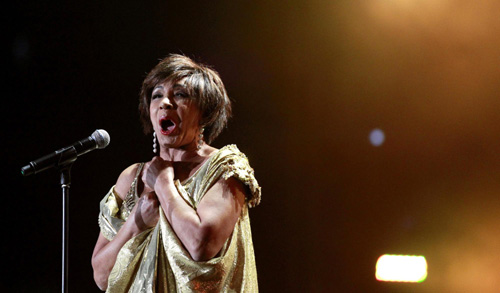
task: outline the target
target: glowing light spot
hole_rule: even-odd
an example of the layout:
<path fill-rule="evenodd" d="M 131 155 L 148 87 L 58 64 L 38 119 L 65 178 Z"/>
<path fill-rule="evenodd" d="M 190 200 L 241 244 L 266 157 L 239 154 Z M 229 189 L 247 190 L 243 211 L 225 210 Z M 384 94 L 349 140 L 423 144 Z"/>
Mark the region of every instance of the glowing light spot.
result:
<path fill-rule="evenodd" d="M 391 255 L 387 254 L 380 257 L 379 258 L 376 265 L 376 279 L 380 281 L 401 282 L 423 282 L 427 276 L 427 263 L 424 256 L 398 255 Z"/>
<path fill-rule="evenodd" d="M 371 131 L 369 137 L 370 142 L 372 145 L 377 147 L 382 145 L 383 144 L 385 140 L 385 136 L 384 132 L 380 129 L 376 128 Z"/>

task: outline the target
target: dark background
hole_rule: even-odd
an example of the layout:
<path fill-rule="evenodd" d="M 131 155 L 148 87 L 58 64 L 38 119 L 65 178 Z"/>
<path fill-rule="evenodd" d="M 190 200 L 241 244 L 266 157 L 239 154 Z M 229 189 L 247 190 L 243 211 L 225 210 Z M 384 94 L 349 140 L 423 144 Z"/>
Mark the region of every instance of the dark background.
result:
<path fill-rule="evenodd" d="M 80 157 L 73 166 L 70 207 L 69 292 L 98 292 L 93 280 L 90 259 L 99 230 L 97 220 L 99 201 L 114 183 L 121 171 L 132 163 L 151 159 L 151 138 L 142 134 L 137 111 L 139 89 L 144 76 L 160 59 L 170 53 L 182 53 L 218 69 L 234 103 L 234 116 L 225 132 L 213 143 L 216 148 L 233 142 L 247 154 L 263 189 L 262 205 L 250 211 L 261 292 L 494 292 L 500 288 L 500 155 L 500 82 L 500 25 L 498 1 L 425 0 L 275 1 L 87 1 L 12 1 L 4 8 L 5 50 L 2 109 L 3 202 L 2 223 L 2 278 L 0 289 L 4 292 L 60 292 L 61 232 L 61 195 L 58 173 L 54 170 L 23 178 L 19 169 L 29 161 L 86 137 L 99 127 L 108 131 L 112 139 L 109 147 Z M 429 266 L 428 280 L 419 284 L 381 283 L 374 279 L 377 258 L 385 253 L 425 255 Z M 367 137 L 375 127 L 385 131 L 385 143 L 375 148 Z"/>

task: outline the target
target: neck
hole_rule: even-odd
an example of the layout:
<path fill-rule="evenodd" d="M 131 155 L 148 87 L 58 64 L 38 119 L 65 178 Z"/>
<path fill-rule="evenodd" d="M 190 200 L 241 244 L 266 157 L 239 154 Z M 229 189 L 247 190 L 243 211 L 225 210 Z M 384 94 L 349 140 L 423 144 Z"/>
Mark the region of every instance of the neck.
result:
<path fill-rule="evenodd" d="M 174 148 L 160 147 L 160 157 L 166 161 L 179 162 L 197 161 L 204 158 L 211 153 L 212 147 L 208 146 L 207 144 L 203 144 L 199 150 L 195 145 L 194 147 L 180 148 Z"/>

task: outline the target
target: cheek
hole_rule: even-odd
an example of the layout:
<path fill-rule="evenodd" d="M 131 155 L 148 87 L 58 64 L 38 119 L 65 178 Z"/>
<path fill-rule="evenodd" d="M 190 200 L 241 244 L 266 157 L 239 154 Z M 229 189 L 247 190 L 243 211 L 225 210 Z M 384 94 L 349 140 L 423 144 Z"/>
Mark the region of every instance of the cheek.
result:
<path fill-rule="evenodd" d="M 156 104 L 155 106 L 156 102 L 155 100 L 151 100 L 149 106 L 149 110 L 150 114 L 152 113 L 156 106 Z"/>
<path fill-rule="evenodd" d="M 157 106 L 155 101 L 151 101 L 150 105 L 149 106 L 149 117 L 152 118 L 155 113 L 155 109 L 157 109 Z"/>
<path fill-rule="evenodd" d="M 185 108 L 185 112 L 191 126 L 197 128 L 198 128 L 201 120 L 201 116 L 200 112 L 197 107 L 193 104 L 191 104 Z"/>

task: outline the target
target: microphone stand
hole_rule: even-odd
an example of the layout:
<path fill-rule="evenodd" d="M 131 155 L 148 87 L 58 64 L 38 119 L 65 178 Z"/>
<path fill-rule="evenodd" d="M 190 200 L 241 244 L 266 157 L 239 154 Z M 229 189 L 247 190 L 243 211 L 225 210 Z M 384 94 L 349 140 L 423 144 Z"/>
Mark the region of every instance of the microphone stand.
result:
<path fill-rule="evenodd" d="M 62 201 L 62 262 L 62 293 L 68 293 L 68 254 L 69 216 L 69 190 L 71 183 L 71 177 L 70 173 L 72 165 L 78 156 L 86 153 L 94 149 L 100 149 L 106 147 L 109 143 L 109 134 L 104 130 L 98 128 L 92 135 L 85 139 L 79 141 L 71 146 L 63 148 L 57 151 L 32 162 L 21 168 L 21 175 L 26 176 L 40 172 L 50 168 L 55 167 L 60 171 L 60 182 L 63 196 Z"/>
<path fill-rule="evenodd" d="M 60 182 L 62 190 L 62 254 L 62 293 L 68 293 L 68 255 L 69 217 L 69 190 L 71 183 L 71 177 L 70 170 L 71 172 L 72 163 L 71 163 L 60 169 Z"/>
<path fill-rule="evenodd" d="M 60 172 L 60 182 L 62 190 L 62 277 L 61 281 L 62 287 L 62 293 L 68 293 L 68 259 L 69 253 L 68 249 L 69 237 L 69 190 L 71 183 L 71 173 L 70 173 L 73 162 L 77 159 L 77 153 L 74 147 L 70 147 L 61 152 L 60 157 L 58 168 Z"/>

